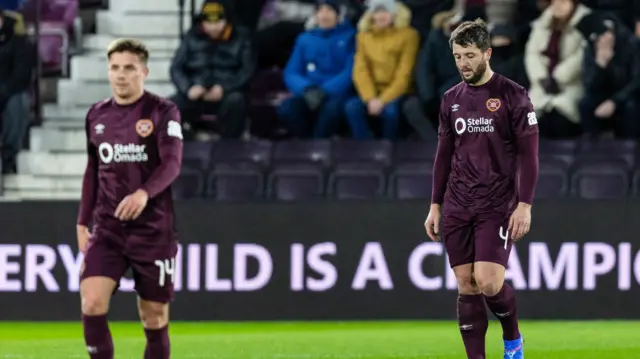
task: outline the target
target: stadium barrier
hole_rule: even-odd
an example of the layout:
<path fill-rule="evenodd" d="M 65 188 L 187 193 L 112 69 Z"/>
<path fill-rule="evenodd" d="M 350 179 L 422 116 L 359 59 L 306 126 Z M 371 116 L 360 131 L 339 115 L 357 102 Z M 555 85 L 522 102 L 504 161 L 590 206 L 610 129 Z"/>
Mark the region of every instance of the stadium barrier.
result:
<path fill-rule="evenodd" d="M 261 320 L 450 319 L 455 317 L 456 284 L 441 245 L 427 241 L 423 228 L 427 202 L 345 202 L 234 204 L 203 202 L 181 202 L 177 204 L 178 222 L 182 243 L 173 273 L 177 292 L 171 316 L 177 320 Z M 532 231 L 512 254 L 507 275 L 518 294 L 520 317 L 536 319 L 571 319 L 640 318 L 640 244 L 636 225 L 640 215 L 638 202 L 564 201 L 540 202 L 534 206 Z M 76 203 L 48 202 L 3 203 L 0 207 L 0 320 L 74 320 L 79 318 L 78 274 L 82 259 L 75 249 L 75 231 Z M 136 314 L 132 280 L 124 279 L 112 305 L 112 318 L 135 320 Z"/>

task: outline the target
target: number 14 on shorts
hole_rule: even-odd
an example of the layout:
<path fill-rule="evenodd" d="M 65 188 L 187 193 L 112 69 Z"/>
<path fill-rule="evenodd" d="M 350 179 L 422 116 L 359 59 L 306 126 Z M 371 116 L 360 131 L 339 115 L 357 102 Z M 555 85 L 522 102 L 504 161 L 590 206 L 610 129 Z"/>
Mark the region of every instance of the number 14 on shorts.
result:
<path fill-rule="evenodd" d="M 162 260 L 157 260 L 153 263 L 159 268 L 159 283 L 158 281 L 160 287 L 165 287 L 166 279 L 168 276 L 172 285 L 175 281 L 175 265 L 176 261 L 175 256 L 174 258 Z"/>

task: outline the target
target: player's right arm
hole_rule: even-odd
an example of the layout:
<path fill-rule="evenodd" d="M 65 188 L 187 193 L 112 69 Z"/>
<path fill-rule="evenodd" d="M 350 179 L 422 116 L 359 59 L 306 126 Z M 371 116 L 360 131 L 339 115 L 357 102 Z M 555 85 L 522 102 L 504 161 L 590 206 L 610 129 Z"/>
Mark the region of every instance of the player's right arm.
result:
<path fill-rule="evenodd" d="M 83 179 L 81 201 L 77 221 L 77 231 L 78 245 L 81 252 L 84 252 L 89 236 L 89 227 L 92 220 L 96 202 L 98 187 L 98 166 L 97 149 L 90 141 L 89 118 L 91 111 L 90 110 L 85 121 L 85 126 L 87 145 L 87 163 Z"/>
<path fill-rule="evenodd" d="M 438 145 L 435 159 L 433 172 L 432 195 L 431 206 L 429 214 L 425 224 L 427 233 L 432 240 L 439 241 L 440 230 L 441 206 L 444 201 L 445 194 L 451 168 L 451 163 L 455 146 L 455 139 L 450 124 L 449 113 L 449 109 L 445 100 L 441 102 L 439 117 Z"/>

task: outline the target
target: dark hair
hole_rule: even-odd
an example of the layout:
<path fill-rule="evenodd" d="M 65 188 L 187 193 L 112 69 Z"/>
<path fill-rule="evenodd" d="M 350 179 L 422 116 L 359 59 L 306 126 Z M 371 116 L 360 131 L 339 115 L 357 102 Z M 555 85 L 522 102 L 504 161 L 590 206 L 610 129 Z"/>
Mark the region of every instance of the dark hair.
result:
<path fill-rule="evenodd" d="M 110 44 L 108 48 L 107 55 L 109 59 L 113 53 L 119 53 L 128 52 L 138 56 L 141 62 L 142 62 L 146 65 L 148 61 L 149 57 L 149 53 L 145 45 L 141 42 L 137 40 L 131 39 L 117 39 Z"/>
<path fill-rule="evenodd" d="M 473 21 L 467 21 L 460 24 L 451 34 L 449 42 L 450 48 L 455 44 L 465 47 L 467 47 L 475 44 L 477 47 L 483 51 L 487 51 L 491 45 L 490 33 L 486 23 L 481 19 L 479 18 Z"/>

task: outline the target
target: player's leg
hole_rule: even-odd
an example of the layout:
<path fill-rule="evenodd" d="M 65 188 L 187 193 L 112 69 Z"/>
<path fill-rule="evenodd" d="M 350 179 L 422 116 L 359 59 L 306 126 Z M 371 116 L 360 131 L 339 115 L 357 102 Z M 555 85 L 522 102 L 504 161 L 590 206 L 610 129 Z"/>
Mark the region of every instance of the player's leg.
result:
<path fill-rule="evenodd" d="M 168 329 L 169 323 L 169 303 L 173 300 L 174 292 L 174 271 L 176 260 L 177 242 L 165 245 L 154 245 L 149 251 L 150 246 L 142 246 L 145 252 L 133 253 L 131 259 L 136 290 L 139 296 L 138 307 L 141 320 L 146 334 L 147 342 L 144 359 L 170 359 L 170 342 Z"/>
<path fill-rule="evenodd" d="M 119 279 L 123 276 L 127 268 L 126 262 L 120 252 L 117 245 L 107 242 L 99 234 L 95 234 L 87 248 L 82 269 L 80 286 L 82 318 L 85 342 L 91 359 L 110 359 L 114 357 L 112 339 L 108 324 L 107 316 L 111 296 L 117 287 Z"/>
<path fill-rule="evenodd" d="M 169 303 L 150 301 L 138 298 L 138 309 L 140 318 L 143 325 L 147 341 L 144 355 L 144 359 L 166 359 L 170 358 L 170 342 L 168 330 L 169 318 Z"/>
<path fill-rule="evenodd" d="M 488 326 L 488 321 L 484 298 L 475 282 L 473 272 L 474 249 L 473 238 L 473 228 L 470 215 L 466 213 L 445 213 L 442 223 L 443 242 L 448 255 L 450 264 L 454 271 L 458 284 L 459 295 L 457 302 L 457 309 L 459 329 L 464 343 L 468 359 L 485 359 L 485 338 Z"/>
<path fill-rule="evenodd" d="M 523 358 L 522 339 L 519 331 L 515 291 L 505 280 L 505 272 L 512 246 L 512 242 L 507 232 L 509 216 L 502 214 L 492 214 L 484 216 L 479 216 L 475 226 L 476 261 L 474 265 L 474 272 L 475 278 L 489 308 L 500 321 L 503 329 L 503 337 L 505 344 L 505 358 L 519 359 Z"/>

